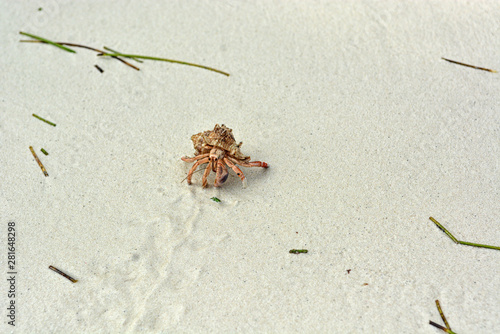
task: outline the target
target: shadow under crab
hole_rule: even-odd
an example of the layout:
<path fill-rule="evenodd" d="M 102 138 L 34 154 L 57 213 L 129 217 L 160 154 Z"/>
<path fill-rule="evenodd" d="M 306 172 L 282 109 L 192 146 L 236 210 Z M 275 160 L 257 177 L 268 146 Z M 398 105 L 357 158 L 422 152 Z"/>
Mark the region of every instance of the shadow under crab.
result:
<path fill-rule="evenodd" d="M 259 167 L 268 168 L 269 164 L 259 161 L 250 161 L 250 156 L 246 156 L 241 153 L 240 149 L 242 142 L 237 144 L 231 129 L 227 128 L 223 123 L 220 127 L 217 123 L 213 130 L 198 133 L 191 137 L 196 152 L 194 158 L 182 157 L 181 159 L 186 162 L 195 162 L 189 171 L 187 177 L 187 183 L 191 185 L 191 179 L 194 172 L 201 164 L 208 163 L 202 178 L 202 186 L 207 188 L 208 182 L 208 177 L 211 171 L 216 172 L 216 178 L 214 184 L 215 187 L 219 187 L 228 179 L 228 170 L 226 165 L 230 167 L 240 178 L 245 188 L 246 186 L 246 179 L 242 171 L 237 165 L 245 167 Z"/>

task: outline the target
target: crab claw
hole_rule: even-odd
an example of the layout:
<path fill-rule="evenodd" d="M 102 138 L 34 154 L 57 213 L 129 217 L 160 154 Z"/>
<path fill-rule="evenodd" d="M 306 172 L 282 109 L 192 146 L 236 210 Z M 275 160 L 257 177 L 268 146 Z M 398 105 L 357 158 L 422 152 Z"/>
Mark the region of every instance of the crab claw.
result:
<path fill-rule="evenodd" d="M 216 187 L 220 187 L 227 179 L 229 174 L 225 165 L 223 162 L 219 161 L 217 165 L 216 177 L 214 185 Z"/>

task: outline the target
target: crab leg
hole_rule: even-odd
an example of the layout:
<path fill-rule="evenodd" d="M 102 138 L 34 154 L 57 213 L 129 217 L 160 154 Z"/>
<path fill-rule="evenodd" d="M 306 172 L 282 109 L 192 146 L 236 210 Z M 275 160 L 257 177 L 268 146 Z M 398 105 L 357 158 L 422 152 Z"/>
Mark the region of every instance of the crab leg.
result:
<path fill-rule="evenodd" d="M 246 178 L 245 177 L 242 171 L 226 157 L 224 157 L 224 161 L 229 167 L 233 169 L 233 170 L 240 178 L 243 184 L 243 187 L 246 188 L 247 184 Z"/>
<path fill-rule="evenodd" d="M 270 166 L 265 162 L 258 161 L 246 162 L 242 162 L 244 161 L 233 159 L 235 158 L 228 157 L 233 163 L 238 164 L 245 167 L 260 167 L 267 168 Z"/>
<path fill-rule="evenodd" d="M 187 178 L 187 182 L 190 186 L 191 182 L 191 179 L 194 172 L 200 164 L 206 163 L 209 162 L 209 158 L 207 157 L 204 158 L 199 160 L 191 167 L 191 168 L 188 173 Z"/>
<path fill-rule="evenodd" d="M 211 167 L 211 163 L 208 163 L 208 164 L 203 175 L 202 182 L 202 186 L 203 188 L 207 187 L 208 181 L 207 179 L 210 173 L 212 168 Z M 208 157 L 207 159 L 209 159 Z"/>
<path fill-rule="evenodd" d="M 214 185 L 215 187 L 219 187 L 226 181 L 228 176 L 228 172 L 226 166 L 222 161 L 218 161 L 217 166 L 217 170 L 216 177 Z"/>
<path fill-rule="evenodd" d="M 183 157 L 180 159 L 186 162 L 193 162 L 204 158 L 209 156 L 209 153 L 205 154 L 202 154 L 191 158 L 187 157 Z"/>
<path fill-rule="evenodd" d="M 265 162 L 257 161 L 253 161 L 248 163 L 253 167 L 260 167 L 267 168 L 270 166 Z"/>

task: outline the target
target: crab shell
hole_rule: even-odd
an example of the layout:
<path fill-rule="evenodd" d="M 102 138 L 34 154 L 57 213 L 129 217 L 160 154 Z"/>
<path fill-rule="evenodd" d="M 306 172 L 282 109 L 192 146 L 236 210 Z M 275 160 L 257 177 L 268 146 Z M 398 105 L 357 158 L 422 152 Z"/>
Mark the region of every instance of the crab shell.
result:
<path fill-rule="evenodd" d="M 232 129 L 227 128 L 223 123 L 220 127 L 217 123 L 212 131 L 207 131 L 196 134 L 191 137 L 194 147 L 198 154 L 196 155 L 208 153 L 214 148 L 219 148 L 227 152 L 231 156 L 239 160 L 248 161 L 250 160 L 250 156 L 246 156 L 240 152 L 241 142 L 238 145 L 232 133 Z"/>

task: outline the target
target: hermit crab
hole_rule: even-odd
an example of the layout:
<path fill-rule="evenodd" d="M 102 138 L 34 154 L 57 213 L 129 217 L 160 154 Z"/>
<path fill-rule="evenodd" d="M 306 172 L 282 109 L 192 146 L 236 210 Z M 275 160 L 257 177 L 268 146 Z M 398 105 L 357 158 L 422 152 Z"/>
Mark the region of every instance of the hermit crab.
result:
<path fill-rule="evenodd" d="M 211 171 L 216 172 L 216 178 L 214 184 L 215 187 L 219 187 L 227 180 L 228 172 L 226 165 L 230 167 L 241 179 L 244 187 L 246 187 L 246 179 L 243 173 L 237 165 L 248 167 L 259 167 L 268 168 L 268 164 L 260 161 L 250 161 L 250 156 L 246 156 L 240 152 L 241 143 L 237 144 L 231 130 L 223 124 L 222 125 L 216 124 L 213 130 L 198 133 L 191 137 L 196 152 L 194 157 L 182 157 L 181 159 L 186 162 L 195 162 L 189 171 L 187 177 L 187 183 L 191 185 L 191 177 L 200 164 L 208 163 L 203 175 L 202 182 L 202 187 L 207 187 L 208 181 L 207 179 Z"/>

